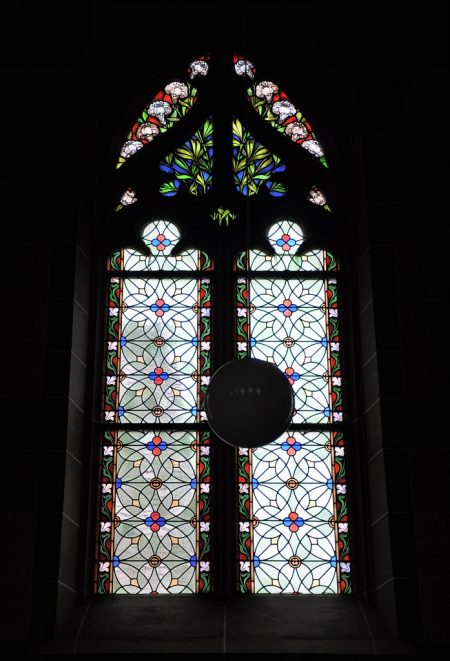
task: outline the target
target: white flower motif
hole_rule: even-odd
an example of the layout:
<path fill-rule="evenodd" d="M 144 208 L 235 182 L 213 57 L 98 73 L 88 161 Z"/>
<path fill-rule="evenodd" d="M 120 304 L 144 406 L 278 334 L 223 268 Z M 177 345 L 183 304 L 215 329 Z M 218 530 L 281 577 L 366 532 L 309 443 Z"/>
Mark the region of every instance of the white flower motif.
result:
<path fill-rule="evenodd" d="M 150 143 L 158 133 L 159 135 L 159 128 L 154 124 L 150 122 L 145 122 L 140 125 L 137 130 L 136 135 L 139 140 L 145 140 Z"/>
<path fill-rule="evenodd" d="M 331 341 L 330 346 L 331 351 L 339 351 L 340 349 L 340 343 L 338 342 L 332 342 Z"/>
<path fill-rule="evenodd" d="M 313 203 L 317 205 L 322 206 L 326 204 L 326 198 L 324 194 L 316 187 L 315 186 L 310 190 L 308 200 Z"/>
<path fill-rule="evenodd" d="M 341 377 L 332 377 L 332 384 L 336 386 L 341 386 Z"/>
<path fill-rule="evenodd" d="M 237 281 L 239 284 L 243 284 L 246 283 L 246 278 L 238 278 Z"/>
<path fill-rule="evenodd" d="M 340 564 L 340 568 L 342 572 L 346 572 L 349 573 L 350 571 L 350 563 L 348 562 L 341 562 Z"/>
<path fill-rule="evenodd" d="M 209 317 L 210 315 L 210 308 L 206 308 L 202 307 L 201 310 L 201 317 Z"/>
<path fill-rule="evenodd" d="M 119 309 L 116 307 L 111 307 L 113 308 L 109 308 L 109 316 L 114 317 L 118 316 Z"/>
<path fill-rule="evenodd" d="M 133 155 L 144 146 L 140 141 L 136 140 L 129 140 L 124 143 L 121 149 L 120 155 L 124 158 L 128 158 Z"/>
<path fill-rule="evenodd" d="M 209 493 L 210 491 L 210 484 L 208 483 L 201 483 L 200 486 L 200 492 L 203 493 Z"/>
<path fill-rule="evenodd" d="M 338 317 L 338 309 L 336 308 L 330 308 L 329 311 L 329 316 L 332 317 Z"/>
<path fill-rule="evenodd" d="M 284 122 L 287 118 L 292 116 L 297 113 L 297 109 L 293 105 L 293 104 L 286 100 L 282 100 L 284 101 L 279 101 L 273 104 L 272 108 L 272 112 L 276 115 L 278 115 L 278 120 L 280 124 Z"/>
<path fill-rule="evenodd" d="M 301 143 L 301 146 L 307 150 L 310 153 L 316 156 L 316 157 L 320 157 L 324 156 L 324 152 L 319 142 L 315 140 L 308 140 Z"/>
<path fill-rule="evenodd" d="M 341 412 L 334 412 L 333 415 L 333 421 L 336 422 L 342 422 L 343 420 L 343 413 Z"/>
<path fill-rule="evenodd" d="M 112 484 L 110 483 L 106 483 L 108 484 L 102 484 L 102 493 L 107 494 L 112 492 Z M 103 527 L 103 522 L 102 525 Z M 110 525 L 109 523 L 108 525 Z"/>
<path fill-rule="evenodd" d="M 105 411 L 105 421 L 110 422 L 110 421 L 114 421 L 115 413 L 114 411 Z"/>
<path fill-rule="evenodd" d="M 336 446 L 335 449 L 335 455 L 338 456 L 344 456 L 344 447 L 340 446 Z"/>
<path fill-rule="evenodd" d="M 327 281 L 331 284 L 337 284 L 337 280 L 334 278 L 329 278 L 329 281 Z"/>
<path fill-rule="evenodd" d="M 268 81 L 263 81 L 258 83 L 256 87 L 255 93 L 258 98 L 263 98 L 269 103 L 271 102 L 274 94 L 278 93 L 279 89 L 277 85 L 272 82 Z"/>
<path fill-rule="evenodd" d="M 104 456 L 112 456 L 114 447 L 112 446 L 104 446 L 103 450 Z"/>
<path fill-rule="evenodd" d="M 239 528 L 240 532 L 249 532 L 249 522 L 239 522 Z"/>
<path fill-rule="evenodd" d="M 116 379 L 116 377 L 114 376 L 107 376 L 106 379 L 106 384 L 109 385 L 115 385 Z"/>
<path fill-rule="evenodd" d="M 247 347 L 247 343 L 245 342 L 238 342 L 237 345 L 238 351 L 246 351 Z"/>
<path fill-rule="evenodd" d="M 238 454 L 241 455 L 247 455 L 249 450 L 246 448 L 240 447 L 238 451 Z"/>
<path fill-rule="evenodd" d="M 100 528 L 101 532 L 109 532 L 111 529 L 111 522 L 102 522 L 104 521 L 100 522 Z M 109 486 L 111 486 L 110 484 Z"/>
<path fill-rule="evenodd" d="M 108 342 L 108 350 L 111 351 L 117 350 L 117 341 L 111 341 L 113 342 Z"/>
<path fill-rule="evenodd" d="M 242 76 L 246 75 L 253 79 L 254 78 L 254 74 L 252 70 L 254 67 L 253 63 L 247 60 L 240 59 L 235 64 L 235 70 L 237 74 Z"/>
<path fill-rule="evenodd" d="M 205 532 L 209 531 L 210 529 L 210 522 L 205 522 L 201 521 L 200 524 L 200 531 Z"/>
<path fill-rule="evenodd" d="M 208 341 L 203 341 L 205 342 L 201 342 L 201 350 L 208 351 L 210 350 L 210 342 Z"/>
<path fill-rule="evenodd" d="M 336 487 L 337 494 L 346 494 L 346 485 L 344 484 L 337 484 Z"/>
<path fill-rule="evenodd" d="M 242 493 L 248 493 L 249 491 L 249 485 L 245 483 L 244 484 L 240 483 L 242 484 L 239 484 L 239 492 Z"/>
<path fill-rule="evenodd" d="M 195 76 L 200 75 L 204 76 L 207 75 L 209 67 L 207 62 L 202 60 L 194 60 L 190 65 L 191 72 L 190 77 L 192 80 Z"/>
<path fill-rule="evenodd" d="M 99 572 L 103 573 L 104 572 L 109 572 L 109 568 L 110 564 L 109 562 L 99 562 Z"/>
<path fill-rule="evenodd" d="M 209 385 L 210 381 L 210 376 L 201 376 L 201 384 L 204 385 Z"/>
<path fill-rule="evenodd" d="M 341 533 L 347 533 L 348 531 L 348 523 L 346 522 L 342 523 L 338 523 L 338 531 Z"/>
<path fill-rule="evenodd" d="M 206 412 L 204 411 L 200 411 L 200 418 L 201 422 L 203 420 L 207 420 Z"/>
<path fill-rule="evenodd" d="M 125 206 L 135 203 L 137 200 L 137 196 L 135 191 L 131 189 L 127 189 L 122 196 L 120 200 L 121 204 Z"/>
<path fill-rule="evenodd" d="M 200 571 L 207 572 L 211 571 L 210 570 L 210 562 L 208 561 L 200 561 Z"/>
<path fill-rule="evenodd" d="M 165 101 L 154 101 L 148 106 L 147 111 L 148 114 L 155 117 L 164 125 L 166 124 L 165 116 L 170 114 L 172 111 L 172 106 Z"/>
<path fill-rule="evenodd" d="M 250 571 L 250 563 L 247 561 L 240 561 L 240 571 L 242 572 L 246 572 Z"/>
<path fill-rule="evenodd" d="M 237 316 L 240 317 L 245 317 L 247 316 L 247 312 L 246 308 L 239 308 L 241 307 L 237 308 Z"/>
<path fill-rule="evenodd" d="M 183 99 L 188 96 L 188 90 L 187 85 L 181 82 L 175 81 L 166 85 L 165 90 L 166 94 L 170 94 L 173 103 L 176 103 L 180 98 Z"/>
<path fill-rule="evenodd" d="M 292 122 L 287 126 L 285 131 L 286 135 L 290 136 L 292 140 L 296 142 L 297 140 L 301 139 L 305 139 L 309 133 L 308 129 L 304 123 L 300 122 Z"/>
<path fill-rule="evenodd" d="M 200 450 L 200 454 L 203 455 L 209 455 L 210 453 L 210 447 L 208 446 L 201 446 Z"/>

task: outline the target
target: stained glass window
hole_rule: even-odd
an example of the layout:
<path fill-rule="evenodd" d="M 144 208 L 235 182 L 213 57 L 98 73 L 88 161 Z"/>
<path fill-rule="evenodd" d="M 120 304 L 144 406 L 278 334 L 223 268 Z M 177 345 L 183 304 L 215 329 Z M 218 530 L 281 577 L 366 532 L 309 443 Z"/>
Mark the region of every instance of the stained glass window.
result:
<path fill-rule="evenodd" d="M 341 429 L 343 418 L 339 317 L 338 272 L 336 260 L 328 251 L 318 250 L 296 255 L 303 241 L 301 227 L 291 221 L 279 221 L 270 228 L 268 238 L 275 252 L 273 256 L 253 250 L 243 252 L 237 261 L 236 300 L 237 357 L 241 358 L 249 355 L 276 364 L 292 385 L 295 397 L 295 409 L 291 428 L 273 443 L 258 449 L 240 448 L 238 458 L 240 591 L 245 592 L 270 593 L 333 593 L 350 591 L 350 565 L 344 457 L 345 437 Z"/>
<path fill-rule="evenodd" d="M 204 592 L 210 590 L 210 435 L 198 427 L 203 418 L 202 405 L 210 370 L 210 259 L 199 250 L 187 250 L 176 256 L 170 255 L 180 236 L 176 226 L 163 220 L 148 223 L 142 238 L 149 249 L 149 256 L 130 249 L 115 251 L 109 261 L 109 287 L 107 303 L 103 413 L 104 426 L 101 445 L 96 588 L 98 593 L 177 593 Z"/>
<path fill-rule="evenodd" d="M 331 172 L 322 143 L 299 107 L 274 83 L 259 77 L 253 61 L 236 54 L 226 84 L 224 68 L 218 78 L 208 55 L 192 61 L 183 78 L 174 78 L 149 100 L 119 149 L 115 214 L 118 224 L 152 219 L 127 247 L 113 251 L 108 262 L 95 583 L 97 593 L 160 594 L 198 593 L 213 590 L 212 525 L 228 529 L 228 520 L 236 521 L 236 544 L 220 556 L 234 568 L 236 584 L 242 593 L 297 594 L 347 593 L 351 591 L 347 491 L 345 456 L 348 440 L 344 430 L 340 326 L 342 313 L 339 265 L 333 251 L 309 247 L 321 245 L 320 231 L 311 239 L 312 218 L 328 228 L 334 221 L 327 182 Z M 251 356 L 276 364 L 294 388 L 295 410 L 289 429 L 279 438 L 259 449 L 239 449 L 233 469 L 211 464 L 220 443 L 209 430 L 202 404 L 212 371 L 211 354 L 215 359 L 214 370 L 229 359 Z M 292 159 L 286 160 L 282 134 L 324 165 L 320 185 L 302 179 L 309 168 L 296 169 Z M 214 473 L 217 484 L 223 476 L 236 493 L 237 512 L 225 503 L 220 522 L 211 520 L 211 486 Z M 161 146 L 151 166 L 159 176 L 135 178 L 127 160 L 157 138 Z M 247 80 L 240 93 L 250 111 L 242 116 L 233 91 L 224 98 L 223 88 Z M 161 138 L 194 107 L 184 133 L 174 130 L 166 151 Z M 309 229 L 294 215 L 298 205 L 310 208 Z M 216 268 L 214 311 L 217 326 L 212 323 L 212 257 Z M 203 81 L 214 86 L 207 103 L 201 102 Z M 215 98 L 221 101 L 220 114 L 215 110 Z M 266 130 L 260 137 L 257 123 Z"/>

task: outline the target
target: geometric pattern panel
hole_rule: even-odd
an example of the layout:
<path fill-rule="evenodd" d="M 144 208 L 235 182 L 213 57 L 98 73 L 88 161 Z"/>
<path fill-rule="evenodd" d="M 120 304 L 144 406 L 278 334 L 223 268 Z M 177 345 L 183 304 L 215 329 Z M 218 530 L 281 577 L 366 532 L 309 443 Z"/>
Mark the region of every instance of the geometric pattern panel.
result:
<path fill-rule="evenodd" d="M 317 431 L 302 432 L 290 430 L 275 442 L 263 447 L 251 450 L 244 448 L 239 449 L 239 518 L 240 588 L 242 592 L 269 593 L 301 593 L 316 594 L 350 592 L 350 558 L 348 548 L 348 531 L 344 458 L 344 440 L 341 432 Z"/>
<path fill-rule="evenodd" d="M 111 278 L 110 301 L 117 304 L 109 308 L 110 330 L 107 349 L 105 403 L 104 416 L 105 422 L 138 423 L 168 423 L 195 422 L 200 420 L 200 412 L 197 401 L 201 393 L 202 379 L 209 368 L 209 280 L 188 279 L 182 278 L 175 279 Z"/>
<path fill-rule="evenodd" d="M 96 573 L 97 593 L 153 594 L 205 592 L 210 590 L 210 441 L 208 432 L 149 429 L 142 431 L 105 431 L 101 451 L 100 492 Z"/>
<path fill-rule="evenodd" d="M 209 257 L 197 250 L 186 251 L 172 258 L 171 253 L 179 238 L 178 228 L 164 219 L 148 223 L 142 235 L 151 255 L 142 255 L 137 250 L 124 249 L 114 252 L 108 261 L 109 281 L 107 300 L 103 392 L 103 432 L 100 456 L 97 553 L 96 560 L 96 592 L 101 593 L 183 593 L 210 591 L 210 434 L 192 427 L 205 419 L 202 409 L 210 374 L 210 279 L 205 277 L 212 267 Z M 168 273 L 171 260 L 179 267 Z"/>
<path fill-rule="evenodd" d="M 295 398 L 293 423 L 319 423 L 342 422 L 341 367 L 336 282 L 335 278 L 294 280 L 288 279 L 237 278 L 237 303 L 236 314 L 238 358 L 243 358 L 247 355 L 274 363 L 286 376 L 293 388 Z"/>
<path fill-rule="evenodd" d="M 257 449 L 240 448 L 238 457 L 239 513 L 239 560 L 240 590 L 244 592 L 275 593 L 302 593 L 351 592 L 343 434 L 339 429 L 343 421 L 342 384 L 339 319 L 340 313 L 337 285 L 337 262 L 327 251 L 313 251 L 297 256 L 304 238 L 301 229 L 294 221 L 280 220 L 268 229 L 268 239 L 276 255 L 267 255 L 261 251 L 242 252 L 237 261 L 236 298 L 236 351 L 238 359 L 250 356 L 273 363 L 283 372 L 293 388 L 295 408 L 291 423 L 294 427 L 273 443 Z M 282 270 L 299 273 L 292 278 L 282 274 Z"/>

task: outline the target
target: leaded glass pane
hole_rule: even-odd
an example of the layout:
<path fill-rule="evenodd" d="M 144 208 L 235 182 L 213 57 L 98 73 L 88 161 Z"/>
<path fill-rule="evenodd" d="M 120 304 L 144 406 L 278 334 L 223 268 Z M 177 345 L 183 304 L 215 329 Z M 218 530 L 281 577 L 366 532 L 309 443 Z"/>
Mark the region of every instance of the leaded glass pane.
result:
<path fill-rule="evenodd" d="M 209 540 L 210 530 L 210 441 L 208 433 L 153 429 L 144 430 L 105 432 L 102 445 L 96 582 L 98 593 L 126 593 L 130 594 L 169 593 L 175 594 L 208 591 L 210 586 Z"/>
<path fill-rule="evenodd" d="M 346 499 L 346 482 L 343 466 L 345 447 L 341 432 L 313 431 L 300 432 L 290 430 L 274 442 L 264 447 L 251 450 L 242 448 L 239 452 L 239 536 L 240 558 L 240 588 L 242 592 L 272 593 L 300 593 L 319 594 L 349 591 L 349 575 L 348 532 Z"/>
<path fill-rule="evenodd" d="M 169 256 L 179 237 L 178 228 L 165 220 L 151 222 L 144 230 L 143 238 L 152 256 L 144 256 L 136 251 L 125 249 L 115 252 L 108 261 L 109 279 L 106 319 L 103 406 L 103 432 L 100 463 L 96 589 L 100 593 L 184 593 L 210 591 L 209 541 L 210 519 L 210 441 L 208 432 L 193 427 L 203 420 L 203 401 L 210 374 L 210 281 L 205 271 L 211 269 L 211 262 L 205 254 L 195 250 L 183 252 L 177 257 Z M 177 277 L 167 274 L 168 260 L 174 260 L 182 274 Z M 182 425 L 176 429 L 170 429 L 171 424 Z"/>
<path fill-rule="evenodd" d="M 291 383 L 295 397 L 295 409 L 292 424 L 302 424 L 302 430 L 293 428 L 274 443 L 254 450 L 240 449 L 238 459 L 239 509 L 240 589 L 244 592 L 281 593 L 350 592 L 347 508 L 343 435 L 335 428 L 343 422 L 342 387 L 337 279 L 329 270 L 337 270 L 336 260 L 327 251 L 316 251 L 297 256 L 303 240 L 302 230 L 296 223 L 283 220 L 274 224 L 268 231 L 269 241 L 277 254 L 273 257 L 258 251 L 243 252 L 237 261 L 236 298 L 236 349 L 239 359 L 248 355 L 274 363 Z M 303 277 L 296 279 L 276 276 L 277 270 L 296 271 Z M 316 425 L 330 425 L 330 431 L 325 431 Z M 263 276 L 255 271 L 274 271 Z"/>

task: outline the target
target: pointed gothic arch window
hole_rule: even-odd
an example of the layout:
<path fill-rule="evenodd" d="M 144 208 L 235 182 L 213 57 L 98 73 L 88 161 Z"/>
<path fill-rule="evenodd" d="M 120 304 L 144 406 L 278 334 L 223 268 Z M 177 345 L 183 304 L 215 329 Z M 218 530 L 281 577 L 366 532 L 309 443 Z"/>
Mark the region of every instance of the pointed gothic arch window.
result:
<path fill-rule="evenodd" d="M 345 456 L 346 441 L 341 369 L 339 266 L 336 256 L 338 217 L 333 201 L 334 181 L 323 146 L 301 110 L 276 83 L 258 78 L 254 64 L 239 55 L 229 59 L 201 57 L 190 63 L 186 76 L 174 79 L 148 101 L 121 146 L 111 184 L 110 214 L 104 227 L 108 263 L 98 510 L 95 575 L 97 593 L 182 593 L 238 591 L 256 593 L 342 593 L 351 591 Z M 211 436 L 202 406 L 211 373 L 229 359 L 250 355 L 276 363 L 294 387 L 297 408 L 288 431 L 269 445 L 255 450 L 234 451 Z"/>

